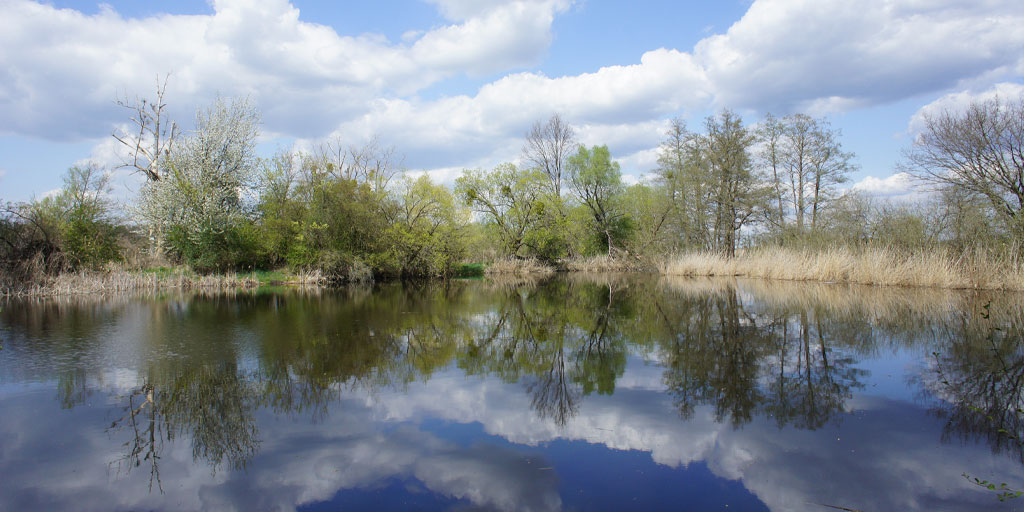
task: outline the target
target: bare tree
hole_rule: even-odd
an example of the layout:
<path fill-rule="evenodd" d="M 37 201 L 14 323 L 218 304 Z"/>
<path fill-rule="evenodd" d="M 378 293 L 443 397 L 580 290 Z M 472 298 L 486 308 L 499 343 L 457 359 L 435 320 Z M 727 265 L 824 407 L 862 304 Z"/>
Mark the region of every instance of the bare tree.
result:
<path fill-rule="evenodd" d="M 131 101 L 127 99 L 117 100 L 118 105 L 132 112 L 132 122 L 137 126 L 137 132 L 115 131 L 112 136 L 130 150 L 122 166 L 134 168 L 145 175 L 148 181 L 159 181 L 162 177 L 161 160 L 169 154 L 178 135 L 178 125 L 169 119 L 165 111 L 166 105 L 164 98 L 170 74 L 166 74 L 162 82 L 158 74 L 155 101 L 150 101 L 144 98 L 138 97 Z"/>
<path fill-rule="evenodd" d="M 760 126 L 758 133 L 762 146 L 760 165 L 772 185 L 771 212 L 765 216 L 778 231 L 785 231 L 790 211 L 797 233 L 803 233 L 808 226 L 808 213 L 810 229 L 814 229 L 817 225 L 821 212 L 835 196 L 835 185 L 846 181 L 847 175 L 855 169 L 853 153 L 843 151 L 839 141 L 840 131 L 831 129 L 827 119 L 818 119 L 802 114 L 795 114 L 778 119 L 769 114 Z"/>
<path fill-rule="evenodd" d="M 392 146 L 382 146 L 376 136 L 362 146 L 345 146 L 339 137 L 325 142 L 315 149 L 313 153 L 314 158 L 335 178 L 346 179 L 369 184 L 375 192 L 382 193 L 396 176 L 404 172 L 403 159 Z"/>
<path fill-rule="evenodd" d="M 962 111 L 945 110 L 937 114 L 924 116 L 925 126 L 912 147 L 904 152 L 904 161 L 898 168 L 928 183 L 954 188 L 984 197 L 1001 216 L 1015 229 L 1020 230 L 1022 226 L 1019 215 L 1024 205 L 1024 100 L 1006 103 L 996 99 L 973 103 Z"/>
<path fill-rule="evenodd" d="M 783 122 L 769 113 L 759 127 L 757 133 L 763 145 L 760 155 L 762 166 L 769 171 L 773 194 L 772 201 L 777 209 L 766 216 L 768 221 L 781 231 L 785 228 L 785 221 L 784 192 L 783 155 L 782 146 L 785 133 L 785 126 Z"/>
<path fill-rule="evenodd" d="M 550 180 L 555 197 L 561 197 L 561 185 L 567 160 L 575 154 L 578 146 L 573 129 L 556 113 L 545 124 L 538 120 L 527 134 L 522 153 L 524 161 L 544 172 Z"/>

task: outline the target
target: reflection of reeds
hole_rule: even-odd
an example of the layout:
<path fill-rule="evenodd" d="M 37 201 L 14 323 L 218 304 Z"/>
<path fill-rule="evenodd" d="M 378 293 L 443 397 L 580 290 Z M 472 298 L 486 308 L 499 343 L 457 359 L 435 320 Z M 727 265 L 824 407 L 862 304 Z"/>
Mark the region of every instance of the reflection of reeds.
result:
<path fill-rule="evenodd" d="M 1024 297 L 1016 292 L 978 291 L 961 290 L 957 291 L 931 288 L 879 287 L 847 283 L 798 282 L 760 279 L 739 279 L 732 277 L 698 277 L 662 276 L 658 286 L 686 295 L 697 296 L 717 295 L 730 292 L 735 289 L 769 311 L 823 311 L 833 318 L 856 318 L 875 323 L 898 322 L 913 317 L 939 318 L 957 312 L 974 311 L 990 301 L 994 316 L 1004 317 L 1024 313 Z"/>
<path fill-rule="evenodd" d="M 526 259 L 510 259 L 498 260 L 491 263 L 485 268 L 485 273 L 489 275 L 500 274 L 511 274 L 515 275 L 536 274 L 549 274 L 554 272 L 554 268 L 539 261 L 532 258 Z"/>
<path fill-rule="evenodd" d="M 550 274 L 510 274 L 488 274 L 486 281 L 489 288 L 500 290 L 504 290 L 520 288 L 524 287 L 529 288 L 533 288 L 550 277 Z"/>
<path fill-rule="evenodd" d="M 880 248 L 857 250 L 842 248 L 831 248 L 818 251 L 808 251 L 780 248 L 767 248 L 747 251 L 732 259 L 716 253 L 699 252 L 681 255 L 659 265 L 660 272 L 667 275 L 694 276 L 730 276 L 802 281 L 820 281 L 892 286 L 915 286 L 954 289 L 1024 290 L 1024 269 L 1016 258 L 982 250 L 968 251 L 955 256 L 941 250 L 912 253 L 906 253 Z"/>

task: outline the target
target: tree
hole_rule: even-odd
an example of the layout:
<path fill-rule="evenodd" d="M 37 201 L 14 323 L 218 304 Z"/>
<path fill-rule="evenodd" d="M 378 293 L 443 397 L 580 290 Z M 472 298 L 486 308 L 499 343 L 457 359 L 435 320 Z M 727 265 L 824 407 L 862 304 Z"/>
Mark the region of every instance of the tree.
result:
<path fill-rule="evenodd" d="M 396 154 L 395 148 L 382 146 L 377 138 L 373 137 L 363 146 L 344 146 L 340 138 L 325 142 L 315 149 L 312 156 L 335 178 L 353 180 L 359 183 L 368 183 L 374 192 L 384 194 L 389 184 L 395 177 L 403 172 L 401 156 Z"/>
<path fill-rule="evenodd" d="M 398 207 L 387 231 L 391 243 L 389 252 L 393 257 L 394 271 L 403 275 L 449 275 L 464 253 L 464 245 L 459 232 L 467 217 L 456 205 L 452 195 L 446 187 L 433 183 L 426 174 L 414 179 L 405 177 L 397 194 Z"/>
<path fill-rule="evenodd" d="M 144 174 L 149 181 L 158 181 L 163 177 L 161 165 L 163 159 L 169 155 L 179 134 L 177 124 L 169 119 L 165 111 L 166 106 L 164 100 L 169 74 L 163 79 L 163 83 L 157 75 L 156 100 L 150 101 L 144 98 L 136 97 L 133 102 L 126 99 L 117 101 L 117 105 L 132 111 L 132 121 L 137 127 L 137 132 L 116 131 L 111 135 L 129 150 L 129 156 L 124 162 L 123 167 L 131 167 Z"/>
<path fill-rule="evenodd" d="M 904 159 L 899 168 L 929 184 L 951 187 L 984 197 L 1017 237 L 1024 234 L 1024 224 L 1019 215 L 1024 205 L 1024 99 L 1009 103 L 996 98 L 991 100 L 975 102 L 961 111 L 947 109 L 937 113 L 924 115 L 924 129 L 917 137 L 912 147 L 904 152 Z"/>
<path fill-rule="evenodd" d="M 24 203 L 0 205 L 0 275 L 0 281 L 17 281 L 28 282 L 39 277 L 39 273 L 55 273 L 71 269 L 95 268 L 105 263 L 119 258 L 118 230 L 111 215 L 112 205 L 109 196 L 109 176 L 104 169 L 93 163 L 71 167 L 64 176 L 62 189 L 57 194 Z"/>
<path fill-rule="evenodd" d="M 708 174 L 700 137 L 688 130 L 682 119 L 676 118 L 671 121 L 670 127 L 659 149 L 658 166 L 656 170 L 658 182 L 668 196 L 671 207 L 669 220 L 673 223 L 670 229 L 677 234 L 679 245 L 675 249 L 696 246 L 709 246 L 711 242 L 711 232 L 708 223 L 712 184 L 711 178 Z"/>
<path fill-rule="evenodd" d="M 163 174 L 160 179 L 146 183 L 141 190 L 138 211 L 144 220 L 157 227 L 157 231 L 168 233 L 168 243 L 175 252 L 187 262 L 200 269 L 222 269 L 239 265 L 245 253 L 237 250 L 246 243 L 243 226 L 251 217 L 246 196 L 254 184 L 260 161 L 254 153 L 260 115 L 247 100 L 235 100 L 230 103 L 218 98 L 206 111 L 197 113 L 195 132 L 173 148 L 160 162 Z"/>
<path fill-rule="evenodd" d="M 751 221 L 755 213 L 761 209 L 768 190 L 760 185 L 753 172 L 750 151 L 755 138 L 742 124 L 742 119 L 731 111 L 725 110 L 716 117 L 710 116 L 705 120 L 706 134 L 696 137 L 694 141 L 700 155 L 700 160 L 696 165 L 704 167 L 711 186 L 711 225 L 714 236 L 713 247 L 731 257 L 735 255 L 739 234 L 742 228 Z"/>
<path fill-rule="evenodd" d="M 562 217 L 557 211 L 558 203 L 547 187 L 547 176 L 538 170 L 519 171 L 512 163 L 505 163 L 488 172 L 477 170 L 466 170 L 456 181 L 456 192 L 472 210 L 482 215 L 495 230 L 505 255 L 514 257 L 535 256 L 550 260 L 556 259 L 564 253 L 565 247 L 557 228 L 559 224 L 549 218 L 556 215 Z"/>
<path fill-rule="evenodd" d="M 581 146 L 575 155 L 569 159 L 569 171 L 572 188 L 577 197 L 591 212 L 597 230 L 606 239 L 608 255 L 614 248 L 614 239 L 622 239 L 628 227 L 625 212 L 618 201 L 623 189 L 619 164 L 611 159 L 607 146 L 595 146 L 590 149 Z"/>
<path fill-rule="evenodd" d="M 632 221 L 633 227 L 630 238 L 631 251 L 643 255 L 649 251 L 656 253 L 667 254 L 676 248 L 674 237 L 668 228 L 673 205 L 668 195 L 663 189 L 643 183 L 639 183 L 628 187 L 623 191 L 620 202 L 626 216 Z"/>
<path fill-rule="evenodd" d="M 94 163 L 71 167 L 64 178 L 64 187 L 56 200 L 62 212 L 61 219 L 61 246 L 71 268 L 97 267 L 102 264 L 120 258 L 115 225 L 111 216 L 112 205 L 108 195 L 110 191 L 109 174 Z"/>
<path fill-rule="evenodd" d="M 556 113 L 545 123 L 537 121 L 527 134 L 526 141 L 522 150 L 523 160 L 542 172 L 549 180 L 555 197 L 561 197 L 561 187 L 567 162 L 576 150 L 577 145 L 572 128 L 561 119 L 560 115 Z"/>
<path fill-rule="evenodd" d="M 773 195 L 772 200 L 772 205 L 775 209 L 766 216 L 769 223 L 779 231 L 784 231 L 786 226 L 786 210 L 783 197 L 785 188 L 783 162 L 784 155 L 783 142 L 786 131 L 786 125 L 769 112 L 758 128 L 757 135 L 762 145 L 760 156 L 762 165 L 767 169 L 770 176 Z"/>
<path fill-rule="evenodd" d="M 759 127 L 757 134 L 762 149 L 759 155 L 759 162 L 766 175 L 771 187 L 770 207 L 766 209 L 765 219 L 779 234 L 787 233 L 788 224 L 787 219 L 792 219 L 796 234 L 804 235 L 808 229 L 816 229 L 823 211 L 836 196 L 835 186 L 846 181 L 848 174 L 855 169 L 852 153 L 844 152 L 839 141 L 840 131 L 831 129 L 827 119 L 816 119 L 804 114 L 795 114 L 779 119 L 769 113 Z"/>

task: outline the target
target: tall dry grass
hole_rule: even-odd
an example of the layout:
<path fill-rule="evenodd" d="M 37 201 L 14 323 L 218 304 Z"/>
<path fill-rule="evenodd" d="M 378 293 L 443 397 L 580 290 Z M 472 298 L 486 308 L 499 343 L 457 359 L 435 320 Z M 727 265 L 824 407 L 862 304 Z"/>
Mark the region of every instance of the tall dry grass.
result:
<path fill-rule="evenodd" d="M 943 250 L 909 253 L 883 248 L 853 249 L 834 247 L 816 251 L 779 248 L 771 248 L 748 250 L 731 259 L 717 253 L 697 252 L 676 256 L 660 264 L 659 271 L 664 275 L 687 276 L 727 276 L 799 281 L 818 281 L 890 286 L 909 286 L 960 289 L 1024 290 L 1024 270 L 1018 258 L 979 249 L 955 255 Z"/>
<path fill-rule="evenodd" d="M 215 275 L 199 275 L 179 269 L 166 273 L 131 271 L 115 266 L 111 266 L 105 269 L 94 271 L 82 271 L 39 276 L 32 281 L 0 290 L 0 295 L 17 296 L 54 296 L 168 289 L 197 290 L 229 290 L 243 288 L 254 288 L 260 285 L 259 280 L 251 275 L 237 274 Z"/>
<path fill-rule="evenodd" d="M 531 258 L 527 259 L 509 259 L 497 260 L 487 265 L 483 272 L 488 275 L 495 275 L 508 274 L 515 275 L 538 274 L 550 274 L 554 272 L 554 268 L 536 259 Z"/>
<path fill-rule="evenodd" d="M 587 258 L 579 258 L 571 259 L 566 262 L 566 269 L 573 272 L 639 272 L 656 270 L 654 268 L 635 259 L 631 259 L 626 257 L 613 257 L 606 255 L 600 255 Z"/>

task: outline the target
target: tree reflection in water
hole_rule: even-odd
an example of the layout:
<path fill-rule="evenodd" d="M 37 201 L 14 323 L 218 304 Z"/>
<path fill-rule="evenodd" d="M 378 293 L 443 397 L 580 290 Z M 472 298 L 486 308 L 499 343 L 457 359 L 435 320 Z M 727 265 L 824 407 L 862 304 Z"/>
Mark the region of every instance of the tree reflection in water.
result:
<path fill-rule="evenodd" d="M 239 375 L 236 368 L 226 365 L 204 366 L 183 369 L 168 380 L 156 384 L 150 382 L 128 393 L 125 414 L 110 425 L 108 432 L 127 432 L 126 452 L 117 462 L 119 469 L 128 472 L 145 462 L 150 465 L 150 490 L 155 480 L 162 493 L 159 472 L 159 461 L 165 442 L 172 442 L 182 436 L 191 441 L 193 462 L 205 461 L 214 473 L 225 461 L 232 470 L 242 469 L 258 450 L 260 443 L 257 424 L 253 415 L 264 397 L 254 382 Z"/>
<path fill-rule="evenodd" d="M 945 420 L 943 431 L 943 442 L 955 439 L 963 441 L 982 440 L 988 444 L 994 453 L 1007 453 L 1024 463 L 1024 361 L 1024 318 L 1019 311 L 995 311 L 990 317 L 987 305 L 982 311 L 962 313 L 956 322 L 950 322 L 942 336 L 941 350 L 934 352 L 934 369 L 924 377 L 924 386 L 941 400 L 931 412 Z"/>
<path fill-rule="evenodd" d="M 387 284 L 328 292 L 224 295 L 126 300 L 105 307 L 6 308 L 1 314 L 5 324 L 24 331 L 46 331 L 31 344 L 12 337 L 4 349 L 17 352 L 33 368 L 54 368 L 60 401 L 67 408 L 84 402 L 94 391 L 94 368 L 102 367 L 105 347 L 97 329 L 113 317 L 137 318 L 138 336 L 124 342 L 137 357 L 133 367 L 139 384 L 124 396 L 108 432 L 127 441 L 119 464 L 125 471 L 149 463 L 152 482 L 161 488 L 158 463 L 168 443 L 191 442 L 192 456 L 212 468 L 243 469 L 261 447 L 257 411 L 307 415 L 317 422 L 347 392 L 405 388 L 455 364 L 467 376 L 489 377 L 523 385 L 534 415 L 563 427 L 573 420 L 590 394 L 613 394 L 631 356 L 663 366 L 662 381 L 684 420 L 706 406 L 717 420 L 739 428 L 759 417 L 771 418 L 779 428 L 815 429 L 839 420 L 865 375 L 857 359 L 876 350 L 883 339 L 895 344 L 942 343 L 937 365 L 948 384 L 950 403 L 963 404 L 944 409 L 948 435 L 987 435 L 1000 450 L 1022 435 L 1020 383 L 1024 368 L 1018 320 L 993 339 L 994 346 L 978 346 L 985 330 L 973 321 L 950 322 L 945 305 L 919 314 L 898 299 L 891 303 L 847 290 L 806 285 L 777 292 L 727 281 L 668 281 L 642 277 L 573 276 L 542 281 Z M 916 295 L 908 303 L 922 304 Z"/>
<path fill-rule="evenodd" d="M 659 315 L 665 334 L 663 348 L 666 360 L 665 382 L 683 418 L 690 418 L 698 405 L 712 405 L 718 422 L 729 420 L 735 428 L 749 423 L 757 413 L 773 417 L 780 428 L 791 423 L 798 428 L 818 429 L 841 412 L 866 371 L 855 367 L 857 361 L 851 353 L 835 347 L 842 344 L 831 337 L 844 326 L 832 324 L 833 330 L 825 330 L 821 317 L 802 309 L 795 311 L 772 311 L 762 314 L 752 313 L 742 306 L 736 287 L 728 286 L 718 293 L 676 301 L 669 304 L 658 302 Z"/>

